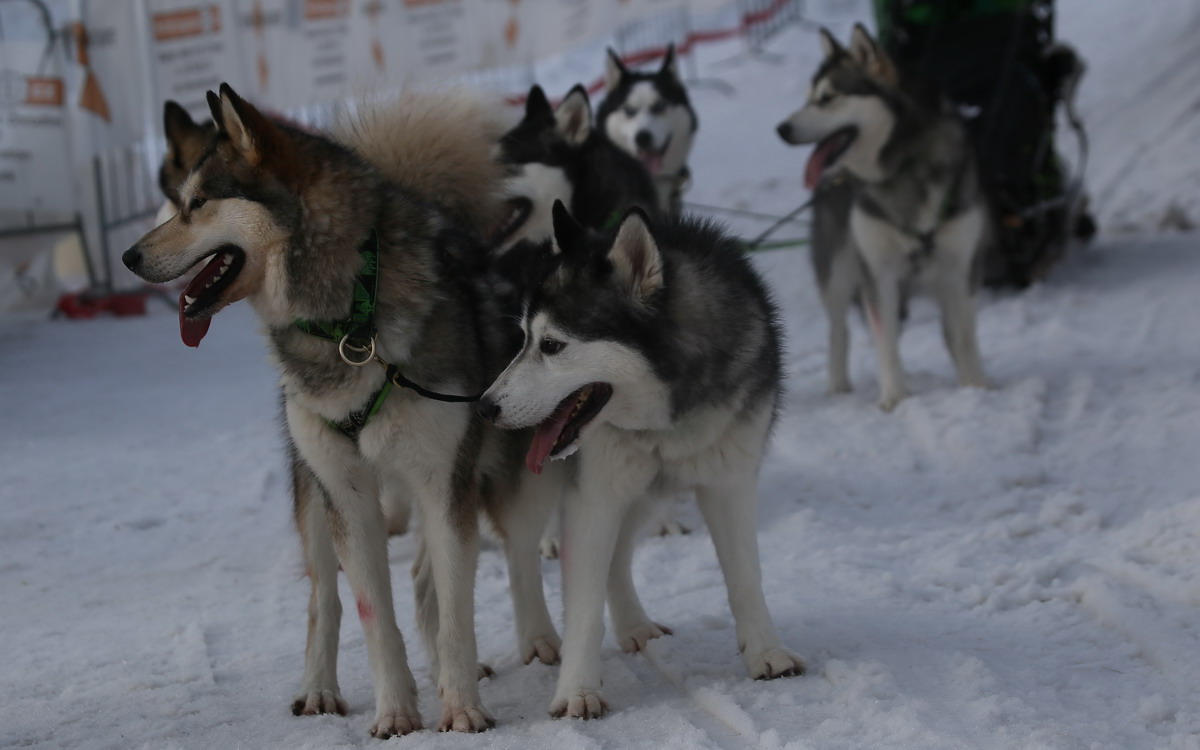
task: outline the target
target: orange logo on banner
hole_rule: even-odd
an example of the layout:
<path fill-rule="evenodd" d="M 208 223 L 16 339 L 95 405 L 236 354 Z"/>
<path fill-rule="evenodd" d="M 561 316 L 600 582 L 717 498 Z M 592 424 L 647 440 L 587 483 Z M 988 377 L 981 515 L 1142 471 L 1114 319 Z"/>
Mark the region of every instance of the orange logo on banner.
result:
<path fill-rule="evenodd" d="M 520 0 L 509 0 L 513 14 L 506 23 L 504 31 L 507 44 L 511 48 L 515 47 L 519 38 L 520 31 L 519 24 L 517 17 L 517 10 Z"/>
<path fill-rule="evenodd" d="M 43 106 L 62 106 L 65 100 L 65 89 L 63 80 L 60 78 L 40 77 L 31 76 L 26 79 L 27 84 L 25 104 Z"/>
<path fill-rule="evenodd" d="M 341 17 L 347 15 L 349 11 L 349 0 L 305 0 L 305 20 L 317 20 Z"/>
<path fill-rule="evenodd" d="M 262 51 L 263 37 L 265 33 L 265 19 L 260 0 L 256 0 L 254 6 L 251 18 L 251 23 L 259 40 L 259 52 L 257 58 L 257 71 L 261 90 L 266 91 L 268 87 L 269 77 L 269 68 L 265 53 Z"/>
<path fill-rule="evenodd" d="M 385 72 L 385 60 L 383 47 L 377 36 L 373 36 L 371 42 L 371 52 L 374 63 L 380 72 Z M 364 11 L 370 20 L 372 28 L 377 29 L 379 26 L 378 21 L 378 17 L 382 10 L 382 4 L 377 0 L 373 0 L 364 6 Z"/>
<path fill-rule="evenodd" d="M 164 41 L 204 34 L 206 30 L 202 11 L 198 8 L 178 11 L 155 14 L 152 21 L 156 41 Z"/>
<path fill-rule="evenodd" d="M 439 4 L 448 0 L 404 0 L 404 5 L 407 7 L 414 7 Z"/>
<path fill-rule="evenodd" d="M 100 85 L 98 78 L 90 67 L 90 55 L 88 49 L 89 39 L 85 28 L 82 23 L 77 22 L 72 25 L 71 30 L 76 42 L 76 59 L 84 68 L 84 81 L 79 103 L 80 107 L 95 114 L 107 122 L 111 123 L 111 115 L 106 98 Z"/>

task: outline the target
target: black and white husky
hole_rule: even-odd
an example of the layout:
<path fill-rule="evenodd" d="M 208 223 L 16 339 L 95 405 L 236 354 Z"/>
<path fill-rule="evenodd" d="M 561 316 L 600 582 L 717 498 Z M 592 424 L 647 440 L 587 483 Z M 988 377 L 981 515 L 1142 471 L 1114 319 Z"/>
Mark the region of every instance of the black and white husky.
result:
<path fill-rule="evenodd" d="M 524 306 L 524 347 L 480 401 L 480 413 L 505 429 L 536 428 L 525 459 L 530 470 L 541 471 L 549 460 L 574 454 L 574 483 L 564 507 L 563 566 L 565 625 L 562 668 L 550 713 L 589 719 L 603 714 L 600 652 L 606 591 L 617 642 L 627 651 L 639 650 L 650 640 L 671 632 L 650 619 L 634 591 L 630 569 L 634 536 L 648 498 L 694 489 L 724 573 L 740 649 L 749 675 L 757 679 L 802 673 L 804 662 L 781 643 L 763 597 L 756 531 L 759 469 L 782 394 L 781 334 L 773 303 L 737 242 L 709 224 L 685 218 L 652 223 L 634 208 L 615 229 L 600 233 L 579 225 L 559 202 L 554 207 L 555 241 L 550 265 Z"/>
<path fill-rule="evenodd" d="M 600 130 L 615 144 L 641 161 L 654 179 L 662 212 L 677 215 L 682 211 L 682 195 L 691 182 L 688 161 L 698 121 L 679 73 L 674 46 L 670 45 L 661 67 L 653 73 L 630 71 L 612 49 L 608 50 L 606 72 L 607 93 L 597 112 L 597 120 Z"/>
<path fill-rule="evenodd" d="M 983 387 L 986 381 L 977 345 L 973 295 L 982 247 L 989 237 L 989 216 L 967 133 L 958 118 L 925 92 L 904 83 L 891 61 L 861 25 L 856 25 L 847 49 L 824 28 L 820 34 L 825 56 L 812 81 L 807 103 L 778 126 L 778 133 L 788 144 L 816 144 L 806 165 L 805 182 L 814 191 L 812 256 L 823 302 L 830 320 L 829 388 L 833 392 L 849 392 L 847 311 L 853 301 L 864 302 L 880 362 L 880 407 L 892 410 L 906 394 L 898 347 L 901 322 L 909 294 L 922 288 L 933 292 L 941 308 L 943 331 L 961 385 Z"/>
<path fill-rule="evenodd" d="M 496 238 L 501 252 L 522 240 L 538 243 L 549 240 L 552 234 L 552 205 L 559 199 L 587 226 L 599 229 L 615 224 L 629 207 L 638 206 L 652 213 L 657 213 L 655 184 L 638 160 L 613 144 L 594 126 L 590 99 L 583 85 L 575 85 L 556 107 L 552 106 L 541 87 L 535 84 L 527 96 L 524 116 L 500 141 L 501 158 L 512 170 L 506 189 L 512 209 L 511 216 Z"/>
<path fill-rule="evenodd" d="M 472 404 L 440 400 L 481 393 L 512 355 L 490 345 L 475 288 L 462 267 L 485 249 L 482 240 L 504 218 L 504 168 L 494 156 L 502 129 L 490 109 L 462 94 L 410 94 L 388 106 L 363 110 L 354 126 L 336 138 L 301 131 L 265 117 L 228 87 L 208 96 L 217 131 L 177 189 L 179 212 L 124 253 L 123 263 L 147 281 L 168 282 L 198 268 L 180 298 L 180 331 L 186 343 L 199 343 L 215 313 L 243 299 L 254 307 L 280 371 L 287 430 L 295 451 L 296 513 L 312 587 L 304 685 L 295 707 L 299 713 L 345 712 L 336 674 L 339 623 L 338 564 L 344 569 L 354 594 L 375 681 L 376 714 L 370 731 L 381 738 L 421 728 L 415 683 L 393 609 L 381 497 L 408 497 L 421 516 L 421 542 L 414 574 L 418 616 L 442 705 L 440 730 L 481 731 L 493 722 L 479 700 L 473 601 L 479 515 L 488 514 L 506 543 L 522 656 L 556 662 L 559 641 L 544 603 L 537 547 L 541 521 L 562 488 L 522 470 L 519 442 L 477 418 Z"/>

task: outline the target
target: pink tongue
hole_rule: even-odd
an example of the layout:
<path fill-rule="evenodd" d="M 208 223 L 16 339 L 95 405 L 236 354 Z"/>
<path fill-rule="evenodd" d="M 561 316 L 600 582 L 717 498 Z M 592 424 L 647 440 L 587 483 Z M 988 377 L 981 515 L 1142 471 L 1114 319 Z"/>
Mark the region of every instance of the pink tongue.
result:
<path fill-rule="evenodd" d="M 649 151 L 642 151 L 639 156 L 652 176 L 656 176 L 661 172 L 663 159 L 662 154 Z"/>
<path fill-rule="evenodd" d="M 179 301 L 179 318 L 181 339 L 185 345 L 194 348 L 199 346 L 200 342 L 206 334 L 211 323 L 211 317 L 200 320 L 189 319 L 184 314 L 186 303 L 184 299 L 185 292 L 180 294 Z"/>
<path fill-rule="evenodd" d="M 539 475 L 542 471 L 544 463 L 553 449 L 555 442 L 562 433 L 571 415 L 577 399 L 572 398 L 536 429 L 532 442 L 526 457 L 526 466 L 532 472 Z"/>
<path fill-rule="evenodd" d="M 179 300 L 179 319 L 181 340 L 189 347 L 197 348 L 208 331 L 212 318 L 197 320 L 186 317 L 184 311 L 187 306 L 185 296 L 199 297 L 208 283 L 219 275 L 225 254 L 218 252 L 214 257 L 192 280 L 180 295 Z"/>
<path fill-rule="evenodd" d="M 815 187 L 827 165 L 828 157 L 836 148 L 840 139 L 836 138 L 830 138 L 818 144 L 811 153 L 807 162 L 805 172 L 805 185 L 807 189 L 811 190 Z"/>

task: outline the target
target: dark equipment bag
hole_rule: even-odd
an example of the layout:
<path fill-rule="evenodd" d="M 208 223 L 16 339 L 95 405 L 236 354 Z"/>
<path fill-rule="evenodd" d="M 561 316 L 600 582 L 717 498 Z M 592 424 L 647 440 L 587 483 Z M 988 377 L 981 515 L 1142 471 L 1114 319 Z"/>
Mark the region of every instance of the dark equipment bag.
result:
<path fill-rule="evenodd" d="M 984 261 L 984 284 L 1024 288 L 1040 278 L 1061 258 L 1071 237 L 1089 240 L 1097 229 L 1087 210 L 1081 183 L 1087 148 L 1086 134 L 1072 106 L 1075 87 L 1084 69 L 1072 48 L 1054 42 L 1054 0 L 874 0 L 879 38 L 902 72 L 937 87 L 959 110 L 972 134 L 980 170 L 991 204 L 997 236 Z M 1068 175 L 1055 149 L 1055 113 L 1060 101 L 1079 140 L 1080 152 L 1072 175 Z"/>

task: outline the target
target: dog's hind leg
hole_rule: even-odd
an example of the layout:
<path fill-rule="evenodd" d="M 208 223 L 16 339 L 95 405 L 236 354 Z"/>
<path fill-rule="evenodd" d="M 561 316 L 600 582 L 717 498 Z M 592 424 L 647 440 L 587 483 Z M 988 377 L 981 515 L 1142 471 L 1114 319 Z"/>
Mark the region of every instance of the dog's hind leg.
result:
<path fill-rule="evenodd" d="M 338 564 L 325 509 L 325 494 L 309 468 L 297 457 L 293 457 L 292 468 L 295 515 L 302 542 L 306 571 L 311 583 L 311 590 L 308 611 L 308 631 L 305 655 L 305 670 L 302 690 L 291 706 L 296 716 L 328 713 L 347 714 L 347 705 L 340 693 L 337 677 L 338 640 L 342 610 L 338 592 Z"/>
<path fill-rule="evenodd" d="M 397 536 L 406 534 L 409 528 L 411 513 L 411 506 L 410 491 L 405 483 L 394 477 L 381 477 L 380 500 L 386 521 L 388 534 Z"/>
<path fill-rule="evenodd" d="M 866 286 L 867 292 L 864 296 L 873 325 L 876 329 L 874 339 L 878 358 L 880 394 L 879 407 L 887 412 L 893 410 L 905 396 L 904 375 L 899 354 L 900 319 L 902 302 L 900 278 L 894 269 L 884 265 L 871 270 L 873 283 Z"/>
<path fill-rule="evenodd" d="M 977 342 L 974 303 L 970 293 L 968 274 L 964 268 L 947 269 L 940 275 L 935 284 L 940 309 L 943 334 L 947 348 L 956 368 L 958 381 L 961 386 L 986 387 L 987 382 L 982 365 Z"/>
<path fill-rule="evenodd" d="M 632 560 L 638 535 L 655 502 L 650 500 L 644 500 L 631 506 L 622 522 L 616 542 L 608 578 L 608 604 L 616 641 L 620 648 L 628 654 L 643 650 L 649 641 L 672 633 L 671 629 L 650 620 L 641 603 L 634 585 L 632 573 Z"/>
<path fill-rule="evenodd" d="M 546 520 L 539 547 L 541 556 L 547 559 L 559 559 L 562 529 L 561 508 L 556 504 L 551 510 Z"/>
<path fill-rule="evenodd" d="M 395 619 L 387 555 L 387 535 L 374 472 L 360 456 L 355 445 L 328 425 L 322 417 L 306 410 L 289 400 L 286 409 L 289 431 L 303 459 L 311 468 L 325 490 L 327 519 L 335 550 L 355 595 L 358 614 L 362 624 L 375 683 L 376 713 L 371 732 L 376 738 L 410 733 L 422 726 L 417 704 L 416 684 L 409 667 L 404 643 Z"/>
<path fill-rule="evenodd" d="M 851 392 L 852 388 L 848 373 L 849 341 L 848 312 L 858 286 L 858 273 L 857 260 L 851 248 L 834 256 L 829 276 L 822 288 L 822 298 L 830 323 L 828 371 L 828 389 L 831 394 Z"/>
<path fill-rule="evenodd" d="M 560 658 L 561 642 L 550 617 L 545 601 L 539 553 L 540 532 L 553 508 L 559 506 L 566 483 L 565 468 L 551 464 L 540 476 L 522 471 L 514 492 L 507 497 L 498 498 L 489 510 L 494 524 L 503 539 L 509 574 L 511 594 L 513 601 L 519 653 L 525 665 L 536 659 L 545 664 L 557 664 Z"/>
<path fill-rule="evenodd" d="M 757 467 L 747 465 L 729 472 L 718 484 L 702 485 L 696 489 L 699 505 L 711 535 L 725 580 L 730 605 L 735 619 L 738 644 L 750 677 L 754 679 L 765 679 L 802 674 L 806 668 L 802 659 L 782 644 L 765 603 L 757 539 Z"/>

